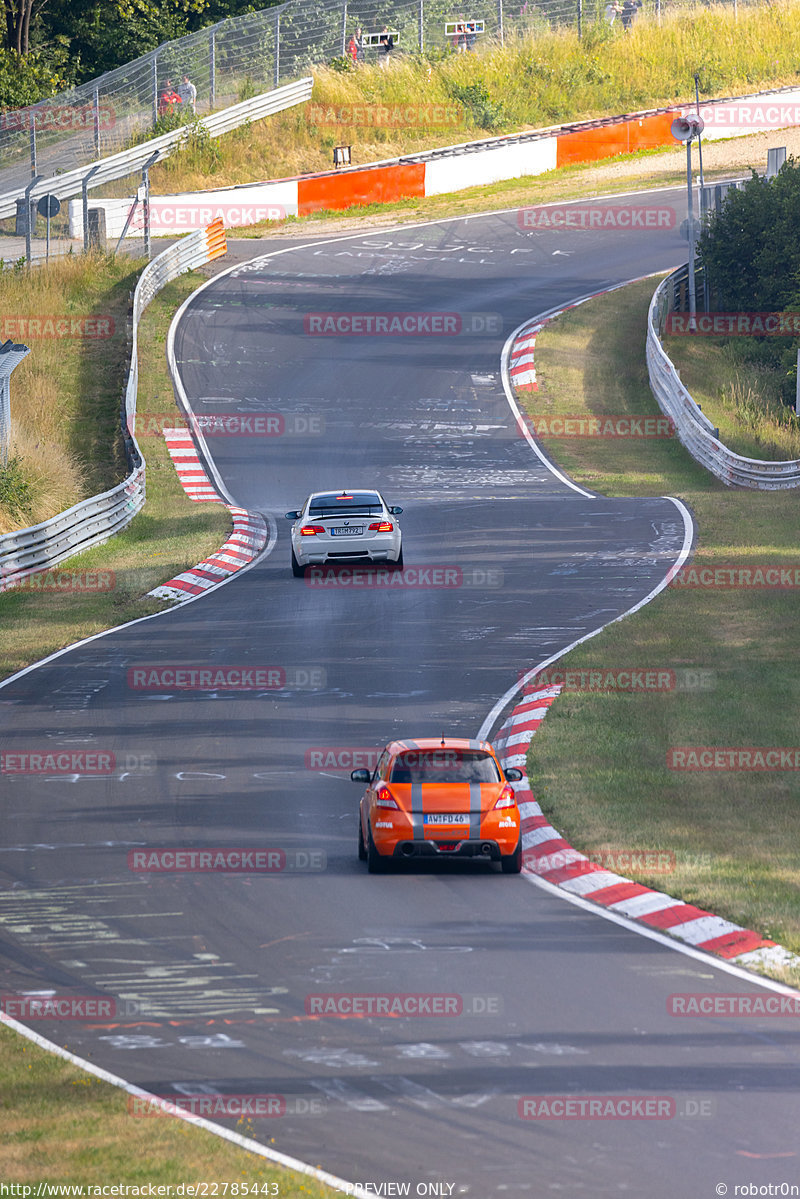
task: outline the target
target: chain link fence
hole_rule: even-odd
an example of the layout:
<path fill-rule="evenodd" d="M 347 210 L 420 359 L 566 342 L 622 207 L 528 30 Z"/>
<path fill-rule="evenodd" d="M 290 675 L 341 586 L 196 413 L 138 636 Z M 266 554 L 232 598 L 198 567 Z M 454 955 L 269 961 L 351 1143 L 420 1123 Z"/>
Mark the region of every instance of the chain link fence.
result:
<path fill-rule="evenodd" d="M 380 56 L 379 35 L 385 29 L 395 34 L 395 53 L 422 52 L 452 47 L 457 38 L 444 32 L 447 22 L 483 22 L 483 32 L 466 39 L 469 48 L 556 26 L 576 27 L 582 32 L 595 22 L 608 20 L 605 0 L 290 0 L 273 8 L 232 18 L 169 43 L 88 83 L 27 108 L 0 114 L 0 193 L 25 187 L 33 174 L 52 175 L 106 156 L 191 118 L 217 110 L 299 78 L 314 65 L 347 55 L 351 35 L 359 28 L 365 37 L 362 60 L 375 63 Z M 629 11 L 614 18 L 623 25 L 633 21 L 641 11 L 661 15 L 662 4 L 674 8 L 677 0 L 627 0 Z"/>

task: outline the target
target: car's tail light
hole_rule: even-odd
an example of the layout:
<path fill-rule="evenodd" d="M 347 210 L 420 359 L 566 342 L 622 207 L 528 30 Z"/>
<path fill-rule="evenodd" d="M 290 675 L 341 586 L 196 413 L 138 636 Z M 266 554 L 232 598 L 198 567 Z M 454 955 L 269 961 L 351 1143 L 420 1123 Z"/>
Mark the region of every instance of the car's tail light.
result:
<path fill-rule="evenodd" d="M 498 798 L 494 806 L 494 810 L 500 809 L 504 809 L 516 806 L 516 800 L 515 793 L 511 786 L 506 784 L 502 789 Z"/>
<path fill-rule="evenodd" d="M 325 527 L 320 525 L 306 525 L 301 527 L 301 536 L 310 536 L 325 532 Z"/>
<path fill-rule="evenodd" d="M 369 530 L 386 533 L 393 531 L 393 524 L 388 521 L 377 521 L 369 524 Z"/>
<path fill-rule="evenodd" d="M 386 786 L 380 785 L 376 792 L 376 806 L 384 808 L 399 809 L 399 806 Z"/>

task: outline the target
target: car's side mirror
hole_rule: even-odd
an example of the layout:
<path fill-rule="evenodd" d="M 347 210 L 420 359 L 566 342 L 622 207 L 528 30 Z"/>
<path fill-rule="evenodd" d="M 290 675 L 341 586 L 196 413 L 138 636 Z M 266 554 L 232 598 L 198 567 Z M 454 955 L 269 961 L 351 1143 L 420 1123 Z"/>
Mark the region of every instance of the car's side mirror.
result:
<path fill-rule="evenodd" d="M 522 770 L 512 767 L 505 769 L 505 774 L 507 781 L 512 782 L 521 781 L 524 776 Z"/>
<path fill-rule="evenodd" d="M 365 768 L 360 768 L 352 771 L 350 776 L 352 781 L 362 783 L 369 783 L 371 778 L 370 771 Z"/>
<path fill-rule="evenodd" d="M 285 514 L 285 518 L 291 520 L 298 520 L 300 517 L 300 511 L 287 511 Z"/>
<path fill-rule="evenodd" d="M 391 506 L 388 510 L 390 514 L 398 516 L 402 514 L 403 508 L 399 506 Z"/>

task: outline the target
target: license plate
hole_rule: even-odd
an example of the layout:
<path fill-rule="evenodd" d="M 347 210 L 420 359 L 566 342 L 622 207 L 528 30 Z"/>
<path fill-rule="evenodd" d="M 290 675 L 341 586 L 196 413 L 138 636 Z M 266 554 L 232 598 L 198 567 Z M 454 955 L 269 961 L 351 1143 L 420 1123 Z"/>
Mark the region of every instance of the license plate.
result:
<path fill-rule="evenodd" d="M 354 526 L 352 527 L 333 527 L 329 530 L 332 536 L 342 536 L 363 535 L 363 526 Z"/>
<path fill-rule="evenodd" d="M 445 814 L 435 813 L 424 815 L 424 821 L 426 824 L 447 825 L 460 825 L 469 823 L 469 816 L 466 814 Z"/>

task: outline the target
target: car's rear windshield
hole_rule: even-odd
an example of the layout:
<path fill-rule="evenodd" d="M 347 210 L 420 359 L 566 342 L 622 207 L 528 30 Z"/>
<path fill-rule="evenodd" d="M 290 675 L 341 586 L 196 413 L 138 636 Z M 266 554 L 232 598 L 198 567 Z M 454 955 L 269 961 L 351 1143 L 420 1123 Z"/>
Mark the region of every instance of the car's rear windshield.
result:
<path fill-rule="evenodd" d="M 309 516 L 332 516 L 355 513 L 373 515 L 381 514 L 383 507 L 380 497 L 375 493 L 355 491 L 346 493 L 319 495 L 312 500 L 309 506 Z"/>
<path fill-rule="evenodd" d="M 405 783 L 437 782 L 447 784 L 459 782 L 493 783 L 500 781 L 499 769 L 494 759 L 485 752 L 442 748 L 433 750 L 406 750 L 394 759 L 390 782 Z"/>

